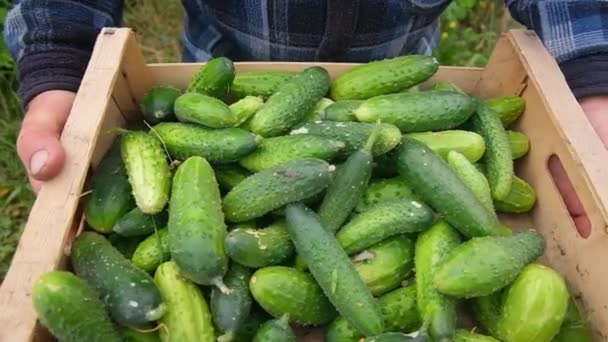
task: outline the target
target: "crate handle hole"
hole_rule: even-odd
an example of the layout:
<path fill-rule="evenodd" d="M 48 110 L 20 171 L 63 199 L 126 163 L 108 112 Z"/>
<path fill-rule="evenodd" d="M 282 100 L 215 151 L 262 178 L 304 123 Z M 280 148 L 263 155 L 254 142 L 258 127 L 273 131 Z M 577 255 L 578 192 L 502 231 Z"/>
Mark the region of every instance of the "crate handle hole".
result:
<path fill-rule="evenodd" d="M 552 154 L 547 161 L 547 167 L 560 196 L 568 211 L 576 227 L 577 233 L 583 238 L 588 238 L 591 233 L 591 222 L 583 205 L 574 187 L 572 182 L 565 169 L 560 159 L 556 154 Z"/>

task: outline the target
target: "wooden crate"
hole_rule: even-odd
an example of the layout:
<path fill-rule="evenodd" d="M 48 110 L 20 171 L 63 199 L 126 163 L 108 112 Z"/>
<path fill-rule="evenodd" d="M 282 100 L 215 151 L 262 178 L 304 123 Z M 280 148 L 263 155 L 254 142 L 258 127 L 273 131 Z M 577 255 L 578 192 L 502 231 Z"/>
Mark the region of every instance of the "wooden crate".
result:
<path fill-rule="evenodd" d="M 535 227 L 546 237 L 547 249 L 542 261 L 565 275 L 572 292 L 591 319 L 596 339 L 608 340 L 608 292 L 604 288 L 608 283 L 604 264 L 608 256 L 608 154 L 571 93 L 557 65 L 534 34 L 528 31 L 513 31 L 501 37 L 486 69 L 443 67 L 427 84 L 442 80 L 453 81 L 466 91 L 485 98 L 502 95 L 522 95 L 527 104 L 526 111 L 514 128 L 529 135 L 532 149 L 518 164 L 518 173 L 538 191 L 538 204 L 530 214 L 506 220 L 514 227 Z M 160 64 L 146 65 L 131 30 L 108 28 L 101 32 L 61 140 L 66 149 L 66 164 L 60 175 L 43 186 L 33 207 L 10 269 L 0 290 L 0 342 L 51 340 L 48 334 L 37 322 L 31 299 L 31 289 L 37 278 L 47 271 L 65 268 L 69 245 L 82 223 L 79 207 L 90 167 L 95 168 L 115 137 L 108 129 L 124 126 L 128 120 L 139 118 L 138 104 L 147 90 L 156 84 L 170 84 L 183 88 L 201 64 Z M 592 222 L 592 233 L 583 239 L 577 232 L 547 168 L 548 160 L 552 155 L 560 158 Z M 268 70 L 301 70 L 311 65 L 322 65 L 334 76 L 356 65 L 341 63 L 248 63 L 236 63 L 237 71 Z M 310 336 L 307 340 L 321 340 Z"/>

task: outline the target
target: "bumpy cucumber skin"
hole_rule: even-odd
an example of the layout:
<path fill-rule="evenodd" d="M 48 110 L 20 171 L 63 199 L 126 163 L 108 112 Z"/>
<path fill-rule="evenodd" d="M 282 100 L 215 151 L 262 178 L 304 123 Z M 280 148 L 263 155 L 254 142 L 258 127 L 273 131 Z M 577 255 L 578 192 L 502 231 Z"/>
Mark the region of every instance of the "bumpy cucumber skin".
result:
<path fill-rule="evenodd" d="M 183 160 L 193 156 L 198 156 L 203 157 L 212 163 L 227 163 L 235 161 L 247 155 L 257 148 L 259 139 L 253 134 L 241 128 L 209 129 L 194 125 L 179 123 L 162 123 L 155 126 L 152 134 L 159 137 L 164 143 L 171 156 L 176 159 Z"/>
<path fill-rule="evenodd" d="M 473 298 L 470 300 L 472 310 L 475 318 L 480 325 L 492 336 L 497 336 L 497 325 L 500 318 L 502 308 L 501 300 L 502 302 L 502 291 L 498 291 L 490 295 Z"/>
<path fill-rule="evenodd" d="M 551 342 L 569 342 L 573 341 L 580 342 L 589 342 L 593 341 L 593 336 L 587 321 L 582 316 L 574 300 L 570 298 L 567 311 L 563 322 L 559 332 Z"/>
<path fill-rule="evenodd" d="M 381 333 L 384 329 L 384 324 L 379 306 L 357 272 L 352 263 L 331 232 L 322 226 L 317 215 L 302 204 L 289 204 L 286 209 L 287 230 L 299 254 L 306 263 L 311 273 L 331 302 L 345 319 L 366 336 L 372 336 Z"/>
<path fill-rule="evenodd" d="M 433 276 L 438 268 L 455 247 L 461 242 L 457 232 L 445 222 L 441 221 L 418 236 L 415 249 L 415 265 L 417 289 L 417 302 L 419 313 L 424 323 L 423 325 L 433 339 L 440 341 L 452 340 L 454 334 L 456 322 L 455 300 L 442 294 L 436 290 L 433 284 Z"/>
<path fill-rule="evenodd" d="M 225 285 L 230 289 L 230 293 L 225 294 L 215 287 L 211 290 L 210 305 L 213 320 L 218 330 L 224 333 L 224 336 L 233 336 L 248 318 L 251 309 L 252 299 L 248 286 L 252 271 L 244 267 L 233 263 L 224 278 Z"/>
<path fill-rule="evenodd" d="M 446 81 L 436 83 L 432 86 L 431 86 L 429 90 L 437 90 L 450 91 L 457 92 L 462 94 L 466 94 L 462 89 L 452 82 Z"/>
<path fill-rule="evenodd" d="M 52 271 L 41 276 L 36 282 L 33 289 L 32 298 L 40 322 L 59 340 L 69 342 L 91 341 L 108 342 L 118 342 L 122 340 L 104 309 L 103 304 L 96 296 L 95 292 L 82 280 L 71 273 L 62 271 Z"/>
<path fill-rule="evenodd" d="M 164 150 L 159 141 L 150 135 L 140 131 L 130 131 L 123 134 L 121 141 L 121 154 L 137 206 L 143 213 L 150 214 L 155 214 L 160 212 L 166 205 L 169 197 L 169 192 L 171 185 L 171 174 Z"/>
<path fill-rule="evenodd" d="M 413 242 L 407 236 L 399 236 L 387 239 L 367 249 L 360 254 L 352 258 L 357 271 L 374 296 L 379 296 L 398 287 L 412 272 L 413 268 L 414 248 Z"/>
<path fill-rule="evenodd" d="M 504 96 L 487 100 L 486 102 L 498 115 L 504 127 L 508 127 L 510 125 L 522 114 L 525 109 L 525 101 L 519 96 Z"/>
<path fill-rule="evenodd" d="M 226 128 L 235 126 L 238 121 L 237 117 L 225 103 L 220 100 L 213 97 L 197 93 L 187 93 L 182 95 L 175 101 L 174 110 L 179 121 L 189 123 L 193 123 L 212 128 Z"/>
<path fill-rule="evenodd" d="M 364 122 L 375 122 L 379 120 L 396 126 L 403 132 L 422 132 L 452 129 L 464 123 L 475 112 L 475 101 L 469 96 L 453 92 L 439 91 L 428 91 L 417 93 L 401 93 L 378 96 L 367 100 L 353 111 L 358 120 Z"/>
<path fill-rule="evenodd" d="M 227 192 L 229 191 L 246 178 L 251 175 L 251 172 L 237 164 L 228 164 L 224 165 L 219 165 L 214 167 L 215 175 L 219 185 L 221 189 Z"/>
<path fill-rule="evenodd" d="M 218 186 L 212 168 L 206 160 L 200 157 L 193 157 L 188 159 L 179 166 L 174 178 L 168 224 L 169 242 L 172 258 L 179 266 L 183 274 L 188 278 L 199 284 L 206 285 L 216 284 L 224 275 L 228 266 L 228 258 L 225 251 L 224 242 L 227 232 L 221 205 L 221 198 Z"/>
<path fill-rule="evenodd" d="M 278 221 L 262 230 L 242 228 L 233 229 L 227 235 L 225 244 L 227 252 L 231 259 L 247 267 L 256 268 L 279 264 L 286 260 L 294 254 L 294 247 L 290 240 L 286 230 L 286 225 L 284 221 Z"/>
<path fill-rule="evenodd" d="M 365 193 L 357 204 L 354 209 L 355 213 L 360 213 L 366 211 L 375 206 L 384 203 L 399 200 L 412 200 L 417 198 L 410 187 L 405 180 L 400 177 L 386 179 L 372 180 Z"/>
<path fill-rule="evenodd" d="M 261 326 L 256 333 L 253 339 L 253 342 L 296 342 L 296 336 L 294 332 L 288 323 L 288 315 L 285 315 L 280 318 L 268 321 Z"/>
<path fill-rule="evenodd" d="M 423 203 L 415 200 L 405 201 L 394 201 L 380 204 L 355 216 L 345 225 L 341 228 L 336 237 L 341 246 L 348 255 L 361 251 L 389 237 L 402 234 L 420 232 L 430 227 L 435 222 L 435 216 L 432 210 Z"/>
<path fill-rule="evenodd" d="M 174 110 L 174 101 L 182 94 L 180 89 L 167 85 L 158 86 L 152 87 L 149 92 L 145 94 L 141 105 L 141 109 L 145 120 L 150 124 L 156 124 L 163 121 L 171 121 L 175 119 Z"/>
<path fill-rule="evenodd" d="M 264 103 L 262 98 L 258 96 L 247 96 L 234 103 L 229 106 L 230 109 L 236 117 L 236 121 L 235 126 L 240 126 L 248 120 L 262 107 Z"/>
<path fill-rule="evenodd" d="M 405 134 L 406 137 L 412 138 L 425 144 L 432 150 L 439 155 L 445 160 L 450 151 L 455 151 L 461 153 L 470 161 L 474 163 L 481 159 L 485 152 L 485 142 L 482 136 L 474 132 L 459 130 L 446 130 L 448 131 L 412 133 Z"/>
<path fill-rule="evenodd" d="M 256 172 L 276 166 L 290 160 L 308 158 L 315 158 L 330 161 L 346 146 L 343 142 L 319 136 L 311 135 L 292 135 L 269 138 L 262 140 L 258 148 L 250 154 L 240 160 L 240 165 L 252 172 Z"/>
<path fill-rule="evenodd" d="M 524 134 L 520 132 L 508 130 L 507 133 L 512 153 L 512 159 L 518 159 L 524 156 L 528 153 L 529 149 L 529 141 L 528 137 Z"/>
<path fill-rule="evenodd" d="M 237 73 L 232 84 L 231 94 L 238 98 L 242 98 L 246 96 L 260 96 L 265 99 L 266 99 L 276 92 L 281 85 L 295 76 L 295 73 L 291 72 L 277 71 L 252 71 L 254 72 Z"/>
<path fill-rule="evenodd" d="M 94 173 L 91 180 L 93 191 L 87 198 L 84 210 L 85 218 L 88 225 L 93 229 L 101 233 L 109 233 L 116 222 L 135 205 L 131 193 L 131 186 L 129 182 L 121 156 L 120 147 L 120 142 L 117 140 L 101 161 L 99 167 Z"/>
<path fill-rule="evenodd" d="M 291 202 L 296 202 L 313 196 L 325 189 L 331 180 L 330 165 L 320 159 L 307 158 L 290 161 L 262 171 L 247 178 L 237 185 L 224 197 L 223 206 L 226 219 L 230 222 L 244 222 L 264 215 Z"/>
<path fill-rule="evenodd" d="M 366 337 L 362 342 L 406 342 L 410 341 L 414 342 L 419 340 L 415 338 L 405 334 L 396 332 L 387 332 L 376 336 Z"/>
<path fill-rule="evenodd" d="M 411 87 L 423 82 L 431 77 L 438 69 L 438 61 L 433 57 L 417 55 L 409 55 L 368 63 L 355 67 L 340 75 L 335 79 L 331 88 L 331 97 L 336 101 L 350 99 L 365 99 L 384 94 L 394 93 Z"/>
<path fill-rule="evenodd" d="M 404 138 L 398 152 L 397 163 L 400 174 L 413 187 L 415 192 L 427 203 L 443 216 L 445 220 L 467 237 L 494 235 L 503 235 L 504 231 L 496 218 L 495 214 L 491 212 L 477 199 L 473 193 L 459 178 L 439 156 L 433 152 L 425 145 L 410 138 Z"/>
<path fill-rule="evenodd" d="M 454 337 L 454 342 L 499 342 L 498 340 L 493 337 L 479 334 L 475 333 L 465 330 L 461 329 L 457 329 L 455 334 Z"/>
<path fill-rule="evenodd" d="M 341 150 L 341 155 L 347 156 L 362 148 L 366 144 L 367 139 L 377 124 L 373 123 L 347 122 L 323 121 L 315 121 L 313 122 L 307 122 L 290 132 L 291 135 L 298 134 L 309 134 L 321 136 L 343 142 L 346 146 Z M 397 146 L 401 139 L 401 134 L 398 128 L 393 125 L 383 123 L 378 125 L 380 126 L 378 136 L 373 147 L 373 153 L 375 157 L 391 150 Z"/>
<path fill-rule="evenodd" d="M 163 262 L 170 258 L 170 251 L 168 237 L 168 229 L 159 229 L 158 232 L 151 235 L 144 240 L 138 245 L 131 258 L 133 265 L 148 272 L 152 272 Z"/>
<path fill-rule="evenodd" d="M 329 75 L 326 70 L 320 67 L 311 67 L 306 69 L 281 85 L 277 91 L 272 95 L 268 99 L 264 105 L 253 117 L 249 125 L 252 131 L 257 134 L 266 137 L 276 136 L 281 135 L 287 132 L 295 125 L 302 121 L 309 112 L 314 108 L 317 103 L 327 92 L 329 87 L 330 81 Z"/>
<path fill-rule="evenodd" d="M 144 271 L 134 266 L 101 235 L 91 232 L 84 232 L 74 241 L 71 254 L 71 262 L 76 274 L 87 282 L 96 292 L 103 301 L 113 320 L 122 325 L 134 327 L 145 327 L 163 315 L 165 307 L 158 289 L 149 275 Z"/>
<path fill-rule="evenodd" d="M 166 226 L 168 218 L 167 212 L 163 211 L 154 215 L 150 215 L 143 213 L 140 209 L 136 207 L 120 218 L 113 227 L 113 231 L 118 234 L 125 237 L 146 236 L 154 232 L 155 228 L 161 228 Z"/>
<path fill-rule="evenodd" d="M 489 184 L 483 173 L 478 170 L 465 156 L 455 151 L 451 151 L 448 153 L 447 160 L 448 164 L 466 186 L 467 185 L 474 194 L 490 212 L 494 213 L 494 207 Z"/>
<path fill-rule="evenodd" d="M 215 334 L 210 311 L 201 291 L 195 284 L 183 277 L 177 264 L 172 261 L 161 264 L 157 269 L 154 276 L 154 280 L 158 286 L 167 305 L 167 311 L 160 321 L 166 328 L 160 330 L 161 341 L 166 342 L 180 341 L 189 342 L 210 342 L 215 341 Z"/>
<path fill-rule="evenodd" d="M 322 120 L 324 116 L 325 109 L 329 106 L 335 102 L 329 98 L 325 98 L 325 97 L 320 100 L 317 103 L 311 112 L 310 112 L 306 115 L 304 120 L 307 121 L 311 121 Z"/>
<path fill-rule="evenodd" d="M 539 264 L 531 264 L 526 267 L 508 289 L 504 297 L 502 314 L 498 324 L 498 339 L 507 342 L 550 342 L 558 332 L 566 314 L 569 297 L 568 289 L 563 278 L 554 270 Z"/>
<path fill-rule="evenodd" d="M 323 120 L 336 121 L 356 121 L 357 119 L 353 112 L 359 105 L 364 102 L 361 100 L 341 100 L 333 103 L 326 108 L 324 113 Z"/>
<path fill-rule="evenodd" d="M 486 143 L 486 152 L 483 159 L 487 169 L 487 177 L 492 193 L 493 199 L 500 200 L 506 197 L 511 189 L 514 173 L 512 153 L 508 136 L 496 112 L 483 102 L 479 102 L 476 113 L 472 116 L 472 122 L 475 129 L 484 139 Z"/>
<path fill-rule="evenodd" d="M 119 330 L 124 342 L 160 342 L 160 338 L 157 331 L 149 332 L 141 332 L 130 328 L 124 327 L 120 327 Z"/>
<path fill-rule="evenodd" d="M 292 268 L 281 266 L 271 266 L 257 270 L 251 278 L 249 286 L 252 295 L 262 308 L 275 317 L 280 317 L 285 314 L 289 315 L 290 321 L 304 325 L 318 325 L 328 323 L 336 316 L 335 310 L 318 285 L 310 274 Z"/>
<path fill-rule="evenodd" d="M 530 211 L 534 206 L 536 202 L 536 192 L 529 184 L 522 179 L 516 176 L 514 176 L 511 190 L 507 196 L 502 200 L 493 201 L 497 211 L 505 213 L 525 213 Z"/>
<path fill-rule="evenodd" d="M 235 73 L 234 66 L 231 60 L 225 57 L 218 57 L 210 60 L 197 72 L 191 80 L 187 90 L 189 92 L 195 92 L 215 97 L 221 98 L 227 94 L 235 78 Z"/>

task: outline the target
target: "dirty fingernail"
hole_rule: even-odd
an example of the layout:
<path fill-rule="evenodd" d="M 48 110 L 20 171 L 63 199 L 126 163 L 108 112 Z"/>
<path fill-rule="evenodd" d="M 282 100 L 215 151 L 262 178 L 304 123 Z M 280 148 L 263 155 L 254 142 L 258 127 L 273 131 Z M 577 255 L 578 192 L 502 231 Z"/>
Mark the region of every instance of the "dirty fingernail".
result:
<path fill-rule="evenodd" d="M 44 167 L 47 161 L 48 157 L 48 151 L 46 150 L 40 150 L 36 152 L 35 152 L 30 159 L 30 174 L 35 175 L 39 173 Z"/>

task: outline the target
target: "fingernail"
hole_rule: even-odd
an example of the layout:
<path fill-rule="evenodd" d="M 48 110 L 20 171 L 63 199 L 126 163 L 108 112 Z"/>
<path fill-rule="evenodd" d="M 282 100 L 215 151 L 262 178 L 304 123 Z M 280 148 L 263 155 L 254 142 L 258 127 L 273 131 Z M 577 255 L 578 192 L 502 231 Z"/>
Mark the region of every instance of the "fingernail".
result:
<path fill-rule="evenodd" d="M 48 151 L 43 149 L 38 151 L 34 153 L 30 159 L 30 174 L 35 175 L 39 173 L 44 167 L 47 161 L 48 157 Z"/>

